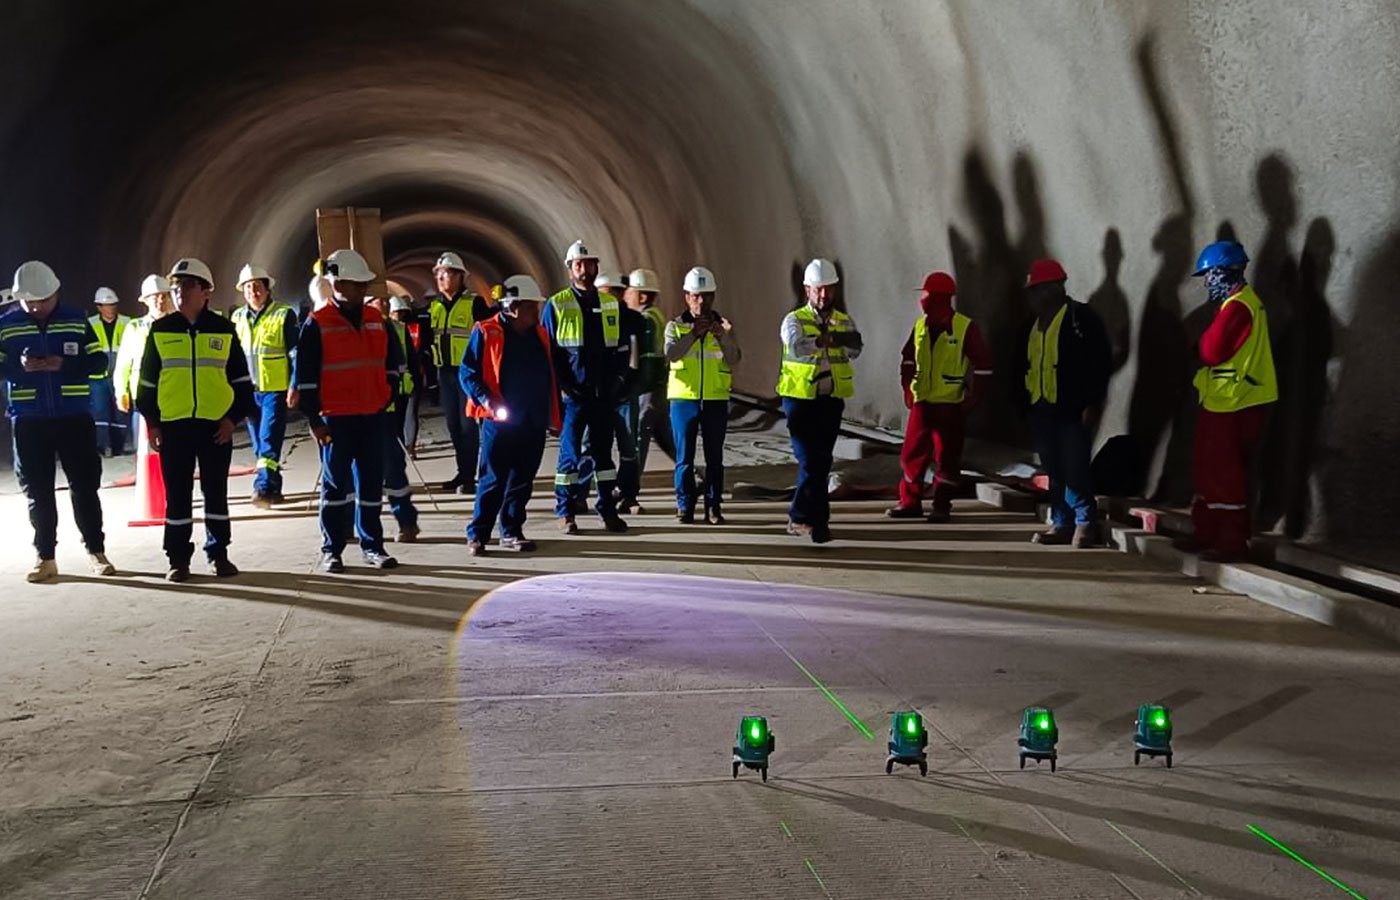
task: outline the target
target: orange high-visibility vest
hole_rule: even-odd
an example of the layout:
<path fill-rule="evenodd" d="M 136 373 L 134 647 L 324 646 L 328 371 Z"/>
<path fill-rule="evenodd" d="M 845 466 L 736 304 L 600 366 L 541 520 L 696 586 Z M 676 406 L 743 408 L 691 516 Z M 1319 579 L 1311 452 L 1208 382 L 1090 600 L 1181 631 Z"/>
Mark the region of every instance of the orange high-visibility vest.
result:
<path fill-rule="evenodd" d="M 311 313 L 320 330 L 322 349 L 322 361 L 319 385 L 322 416 L 369 415 L 383 411 L 389 402 L 390 393 L 385 362 L 388 348 L 388 336 L 380 312 L 369 306 L 362 307 L 361 328 L 355 329 L 332 302 Z"/>
<path fill-rule="evenodd" d="M 505 340 L 504 328 L 498 317 L 494 316 L 477 324 L 483 335 L 483 379 L 494 401 L 501 401 L 499 375 Z M 557 389 L 551 365 L 550 373 L 551 383 L 551 422 L 554 429 L 559 430 L 561 426 Z M 491 414 L 473 399 L 468 397 L 465 408 L 465 415 L 476 418 L 490 418 Z M 549 337 L 544 325 L 536 325 L 536 331 L 548 358 L 551 353 Z"/>

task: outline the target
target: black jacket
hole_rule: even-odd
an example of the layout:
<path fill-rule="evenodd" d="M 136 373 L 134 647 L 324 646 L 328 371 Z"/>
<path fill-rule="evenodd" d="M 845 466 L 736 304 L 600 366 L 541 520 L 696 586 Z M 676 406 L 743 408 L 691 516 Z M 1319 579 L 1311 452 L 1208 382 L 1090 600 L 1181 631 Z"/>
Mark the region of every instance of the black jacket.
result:
<path fill-rule="evenodd" d="M 223 373 L 235 392 L 231 408 L 223 415 L 237 425 L 246 417 L 253 404 L 253 390 L 246 357 L 237 336 L 234 324 L 228 319 L 215 313 L 206 307 L 192 325 L 184 315 L 178 312 L 163 317 L 151 325 L 142 359 L 136 405 L 142 416 L 154 427 L 162 423 L 157 392 L 162 364 L 160 355 L 155 348 L 154 336 L 161 333 L 226 334 L 232 346 Z"/>
<path fill-rule="evenodd" d="M 1099 316 L 1087 305 L 1070 299 L 1059 334 L 1058 365 L 1056 374 L 1057 388 L 1056 413 L 1069 417 L 1077 417 L 1087 408 L 1101 405 L 1105 399 L 1112 370 L 1112 353 L 1105 326 Z M 1020 395 L 1025 406 L 1030 407 L 1029 394 L 1023 385 L 1030 368 L 1028 356 L 1022 353 L 1020 370 L 1022 375 Z M 1037 323 L 1033 320 L 1025 331 L 1027 343 Z M 1037 406 L 1044 405 L 1043 399 Z"/>

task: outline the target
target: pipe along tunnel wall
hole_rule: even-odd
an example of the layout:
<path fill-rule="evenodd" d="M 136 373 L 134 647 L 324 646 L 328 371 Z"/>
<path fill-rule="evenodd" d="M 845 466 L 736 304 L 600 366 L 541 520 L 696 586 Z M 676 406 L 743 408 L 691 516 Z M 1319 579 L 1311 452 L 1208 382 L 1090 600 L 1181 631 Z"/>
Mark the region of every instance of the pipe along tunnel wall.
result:
<path fill-rule="evenodd" d="M 303 290 L 314 249 L 313 208 L 357 203 L 384 208 L 390 276 L 419 287 L 437 250 L 457 248 L 490 280 L 520 270 L 557 285 L 561 249 L 580 235 L 601 248 L 607 268 L 654 267 L 673 284 L 695 262 L 713 267 L 722 283 L 718 307 L 733 319 L 747 351 L 736 382 L 747 391 L 770 394 L 778 365 L 777 321 L 793 305 L 798 264 L 813 254 L 833 257 L 843 270 L 845 302 L 867 334 L 851 416 L 890 426 L 902 419 L 896 364 L 925 271 L 952 267 L 961 283 L 960 306 L 982 322 L 997 350 L 1001 386 L 977 414 L 975 433 L 1012 442 L 1023 436 L 1009 401 L 1026 307 L 1018 288 L 1029 259 L 1049 252 L 1066 262 L 1071 293 L 1100 310 L 1114 335 L 1118 366 L 1100 438 L 1131 431 L 1153 455 L 1148 488 L 1176 501 L 1189 497 L 1190 369 L 1203 292 L 1187 277 L 1197 248 L 1219 235 L 1237 235 L 1255 257 L 1251 275 L 1270 313 L 1283 386 L 1263 465 L 1261 523 L 1348 541 L 1395 541 L 1400 484 L 1391 471 L 1400 432 L 1392 343 L 1400 338 L 1395 288 L 1400 282 L 1400 1 L 1300 4 L 1281 0 L 1058 2 L 577 0 L 242 3 L 138 0 L 120 4 L 18 0 L 0 9 L 0 84 L 0 263 L 43 257 L 59 270 L 69 302 L 86 302 L 99 283 L 116 286 L 131 313 L 138 278 L 188 253 L 213 264 L 228 304 L 236 267 L 250 257 L 270 267 L 289 295 Z M 662 300 L 678 311 L 679 288 Z"/>

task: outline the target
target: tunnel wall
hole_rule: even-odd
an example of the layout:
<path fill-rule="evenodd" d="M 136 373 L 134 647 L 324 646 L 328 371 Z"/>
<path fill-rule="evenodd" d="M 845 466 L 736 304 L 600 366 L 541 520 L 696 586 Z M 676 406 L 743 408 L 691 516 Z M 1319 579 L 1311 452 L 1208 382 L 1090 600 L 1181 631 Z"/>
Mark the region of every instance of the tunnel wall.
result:
<path fill-rule="evenodd" d="M 1048 252 L 1066 262 L 1070 292 L 1102 313 L 1114 338 L 1116 370 L 1100 438 L 1131 432 L 1151 457 L 1147 491 L 1177 502 L 1189 498 L 1192 345 L 1203 326 L 1200 288 L 1187 277 L 1198 247 L 1222 234 L 1239 237 L 1256 260 L 1250 274 L 1271 316 L 1284 396 L 1274 413 L 1263 459 L 1261 523 L 1351 541 L 1396 538 L 1397 528 L 1358 513 L 1396 507 L 1400 491 L 1386 473 L 1400 443 L 1400 410 L 1388 346 L 1400 336 L 1393 294 L 1400 272 L 1400 2 L 1014 2 L 671 0 L 342 3 L 21 3 L 0 11 L 3 28 L 40 36 L 0 60 L 6 93 L 0 105 L 0 261 L 50 258 L 81 300 L 100 282 L 127 285 L 181 253 L 202 254 L 229 276 L 247 256 L 261 257 L 295 292 L 304 281 L 314 206 L 375 202 L 400 238 L 389 255 L 417 267 L 436 250 L 463 246 L 495 274 L 519 268 L 559 285 L 558 251 L 579 235 L 601 247 L 607 268 L 652 265 L 672 284 L 695 262 L 713 267 L 747 353 L 736 378 L 745 390 L 770 395 L 777 368 L 777 322 L 796 300 L 795 271 L 812 254 L 838 260 L 846 304 L 867 336 L 851 416 L 881 425 L 899 425 L 898 357 L 926 271 L 952 267 L 960 282 L 959 305 L 982 324 L 998 353 L 998 388 L 974 419 L 979 435 L 1013 443 L 1025 438 L 1009 404 L 1026 310 L 1019 288 L 1028 260 Z M 176 57 L 150 50 L 192 33 L 201 39 Z"/>

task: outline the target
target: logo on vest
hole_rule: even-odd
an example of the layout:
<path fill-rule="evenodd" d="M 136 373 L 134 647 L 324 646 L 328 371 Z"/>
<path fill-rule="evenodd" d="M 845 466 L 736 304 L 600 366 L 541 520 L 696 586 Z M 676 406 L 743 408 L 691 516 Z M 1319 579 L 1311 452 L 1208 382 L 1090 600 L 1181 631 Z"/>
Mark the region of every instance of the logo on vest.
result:
<path fill-rule="evenodd" d="M 65 342 L 63 345 L 63 354 L 66 356 L 77 356 L 79 353 L 79 345 L 75 342 Z"/>
<path fill-rule="evenodd" d="M 210 348 L 215 351 L 222 351 L 224 348 L 224 340 L 221 338 L 210 338 Z"/>

